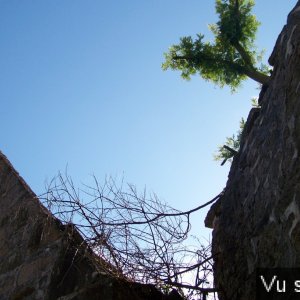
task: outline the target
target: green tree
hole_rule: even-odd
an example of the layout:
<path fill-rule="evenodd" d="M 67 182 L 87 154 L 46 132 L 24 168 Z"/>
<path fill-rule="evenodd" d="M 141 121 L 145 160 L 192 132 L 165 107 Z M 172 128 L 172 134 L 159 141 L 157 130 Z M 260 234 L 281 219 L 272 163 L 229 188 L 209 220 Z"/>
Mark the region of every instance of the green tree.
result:
<path fill-rule="evenodd" d="M 163 70 L 170 69 L 181 71 L 181 76 L 185 79 L 190 79 L 190 76 L 199 73 L 203 78 L 212 82 L 220 86 L 229 85 L 233 91 L 248 77 L 262 84 L 266 84 L 269 79 L 267 66 L 262 64 L 258 68 L 257 64 L 261 62 L 261 53 L 257 52 L 254 42 L 259 23 L 256 18 L 251 12 L 255 2 L 254 0 L 216 0 L 216 11 L 219 16 L 219 21 L 215 24 L 209 26 L 215 37 L 214 43 L 204 42 L 204 35 L 200 34 L 194 39 L 190 36 L 182 37 L 179 44 L 171 46 L 168 53 L 165 53 L 165 61 L 162 66 Z"/>
<path fill-rule="evenodd" d="M 218 161 L 222 161 L 221 165 L 225 165 L 226 161 L 232 162 L 232 159 L 237 152 L 239 151 L 241 138 L 243 130 L 245 125 L 245 121 L 243 117 L 240 122 L 240 127 L 235 136 L 234 134 L 230 137 L 226 137 L 226 141 L 224 145 L 218 147 L 218 153 L 214 156 L 214 160 Z"/>
<path fill-rule="evenodd" d="M 234 134 L 230 137 L 226 137 L 226 141 L 223 146 L 219 146 L 217 152 L 218 153 L 214 155 L 214 160 L 218 161 L 222 161 L 221 165 L 224 165 L 227 161 L 232 162 L 232 160 L 235 154 L 239 151 L 240 147 L 241 138 L 245 125 L 245 121 L 243 117 L 240 121 L 239 129 L 235 136 Z M 260 108 L 260 106 L 258 102 L 258 97 L 253 97 L 251 100 L 251 104 L 253 108 Z"/>

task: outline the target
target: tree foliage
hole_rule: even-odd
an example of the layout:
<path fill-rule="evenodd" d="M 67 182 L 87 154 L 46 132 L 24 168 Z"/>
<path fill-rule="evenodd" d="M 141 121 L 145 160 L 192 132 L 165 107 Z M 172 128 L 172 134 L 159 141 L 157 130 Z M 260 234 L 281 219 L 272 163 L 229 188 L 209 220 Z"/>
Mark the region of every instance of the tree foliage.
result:
<path fill-rule="evenodd" d="M 221 165 L 224 165 L 227 161 L 232 162 L 232 159 L 237 152 L 238 152 L 240 148 L 241 138 L 245 125 L 245 121 L 242 117 L 240 121 L 239 129 L 236 134 L 234 134 L 230 137 L 226 137 L 226 141 L 223 146 L 218 146 L 218 150 L 216 155 L 214 155 L 214 159 L 217 161 L 222 161 Z M 253 108 L 260 108 L 260 106 L 258 102 L 258 97 L 255 97 L 251 98 L 251 104 Z"/>
<path fill-rule="evenodd" d="M 208 80 L 220 86 L 229 85 L 233 92 L 239 86 L 243 80 L 249 77 L 262 84 L 268 83 L 268 78 L 267 73 L 268 69 L 265 65 L 257 66 L 261 59 L 261 53 L 257 52 L 254 42 L 259 23 L 251 11 L 255 3 L 254 0 L 216 0 L 216 12 L 219 17 L 219 21 L 215 24 L 209 26 L 215 37 L 214 42 L 204 42 L 204 34 L 198 34 L 194 40 L 191 36 L 182 37 L 179 44 L 171 46 L 168 53 L 165 53 L 165 61 L 162 66 L 164 70 L 169 69 L 181 71 L 181 76 L 185 79 L 190 79 L 191 75 L 199 74 L 206 80 Z"/>
<path fill-rule="evenodd" d="M 235 154 L 239 151 L 241 138 L 243 130 L 245 125 L 245 121 L 243 117 L 240 122 L 240 127 L 235 136 L 235 134 L 234 134 L 230 137 L 226 137 L 226 141 L 224 145 L 223 146 L 219 146 L 217 155 L 214 155 L 214 159 L 217 161 L 222 161 L 221 165 L 224 165 L 227 161 L 232 162 L 232 159 Z"/>

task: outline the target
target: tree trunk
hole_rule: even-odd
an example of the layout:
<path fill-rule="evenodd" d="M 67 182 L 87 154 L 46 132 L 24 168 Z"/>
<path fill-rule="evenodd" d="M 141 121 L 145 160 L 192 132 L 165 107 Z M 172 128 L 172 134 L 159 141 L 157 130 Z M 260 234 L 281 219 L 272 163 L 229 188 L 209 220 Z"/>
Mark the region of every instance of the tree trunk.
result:
<path fill-rule="evenodd" d="M 263 84 L 267 84 L 269 81 L 270 77 L 260 72 L 253 68 L 254 69 L 250 68 L 252 69 L 245 68 L 244 70 L 244 74 L 248 76 L 250 78 L 258 82 L 259 83 Z"/>
<path fill-rule="evenodd" d="M 257 71 L 253 65 L 253 63 L 251 57 L 248 53 L 239 42 L 235 43 L 231 43 L 241 56 L 245 63 L 246 63 L 247 67 L 243 68 L 244 74 L 251 78 L 252 79 L 262 84 L 264 84 L 268 83 L 269 79 L 269 76 L 266 75 L 261 72 Z"/>

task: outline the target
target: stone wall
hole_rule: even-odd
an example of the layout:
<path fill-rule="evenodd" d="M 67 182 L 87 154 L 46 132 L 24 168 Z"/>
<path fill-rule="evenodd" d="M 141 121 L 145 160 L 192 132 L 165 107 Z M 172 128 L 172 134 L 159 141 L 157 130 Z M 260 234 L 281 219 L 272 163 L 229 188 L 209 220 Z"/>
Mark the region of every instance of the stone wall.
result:
<path fill-rule="evenodd" d="M 15 170 L 4 155 L 0 151 L 0 292 L 0 300 L 14 300 L 31 299 L 50 300 L 54 299 L 65 300 L 82 300 L 86 299 L 117 300 L 163 300 L 180 299 L 179 295 L 174 292 L 167 296 L 162 294 L 152 286 L 129 282 L 125 280 L 117 279 L 110 276 L 103 267 L 103 263 L 87 246 L 79 234 L 72 225 L 64 225 L 42 206 L 39 200 Z"/>
<path fill-rule="evenodd" d="M 269 61 L 274 67 L 268 86 L 263 86 L 259 99 L 261 109 L 254 109 L 250 112 L 242 138 L 240 150 L 235 157 L 231 167 L 224 195 L 218 202 L 213 205 L 206 219 L 206 226 L 213 228 L 213 253 L 215 257 L 214 267 L 216 284 L 220 291 L 218 296 L 222 300 L 246 300 L 255 299 L 255 270 L 259 267 L 300 267 L 300 118 L 300 0 L 289 15 L 286 25 L 279 36 Z"/>

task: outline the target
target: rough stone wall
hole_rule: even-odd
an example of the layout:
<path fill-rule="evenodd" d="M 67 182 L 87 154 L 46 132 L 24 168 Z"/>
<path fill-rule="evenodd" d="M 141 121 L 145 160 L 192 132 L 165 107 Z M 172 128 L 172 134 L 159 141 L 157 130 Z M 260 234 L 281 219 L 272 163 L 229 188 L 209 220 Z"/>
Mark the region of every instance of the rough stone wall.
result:
<path fill-rule="evenodd" d="M 15 170 L 4 155 L 0 151 L 0 300 L 14 300 L 31 299 L 50 300 L 54 299 L 69 300 L 99 299 L 104 300 L 170 300 L 179 295 L 173 292 L 168 296 L 162 294 L 152 286 L 139 284 L 116 279 L 109 276 L 99 259 L 90 251 L 82 238 L 72 225 L 62 225 L 60 221 L 53 217 L 41 204 L 35 195 Z"/>
<path fill-rule="evenodd" d="M 269 61 L 274 67 L 270 83 L 262 88 L 259 100 L 261 109 L 254 109 L 250 112 L 242 138 L 240 151 L 233 160 L 224 195 L 220 200 L 211 207 L 206 219 L 206 226 L 213 228 L 213 253 L 215 257 L 214 269 L 216 285 L 220 289 L 219 296 L 220 300 L 246 300 L 255 299 L 255 270 L 259 267 L 300 267 L 300 118 L 300 0 L 289 15 L 287 23 L 279 36 Z"/>

